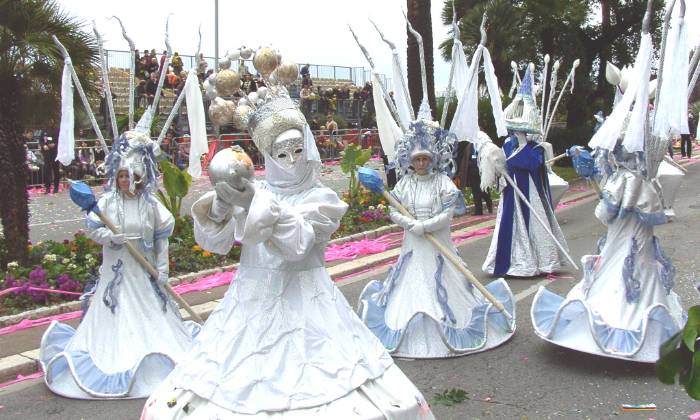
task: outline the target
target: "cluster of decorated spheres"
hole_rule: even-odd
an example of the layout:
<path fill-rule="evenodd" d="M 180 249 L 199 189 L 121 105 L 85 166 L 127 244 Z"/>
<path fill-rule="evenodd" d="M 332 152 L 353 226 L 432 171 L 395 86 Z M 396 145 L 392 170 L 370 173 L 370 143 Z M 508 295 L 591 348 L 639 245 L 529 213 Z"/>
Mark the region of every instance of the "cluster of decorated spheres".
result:
<path fill-rule="evenodd" d="M 269 47 L 263 47 L 254 52 L 251 48 L 242 47 L 227 56 L 219 64 L 219 71 L 212 74 L 203 82 L 206 98 L 212 101 L 208 111 L 212 123 L 219 126 L 231 123 L 235 124 L 240 128 L 245 128 L 246 117 L 254 108 L 263 104 L 269 95 L 277 94 L 279 89 L 286 89 L 285 87 L 297 80 L 299 73 L 299 69 L 296 63 L 282 61 L 281 56 L 273 49 Z M 240 98 L 236 104 L 232 99 L 235 94 L 240 92 L 241 84 L 241 78 L 239 73 L 231 68 L 231 63 L 249 59 L 253 55 L 253 65 L 268 87 L 259 87 L 256 92 L 252 92 Z"/>

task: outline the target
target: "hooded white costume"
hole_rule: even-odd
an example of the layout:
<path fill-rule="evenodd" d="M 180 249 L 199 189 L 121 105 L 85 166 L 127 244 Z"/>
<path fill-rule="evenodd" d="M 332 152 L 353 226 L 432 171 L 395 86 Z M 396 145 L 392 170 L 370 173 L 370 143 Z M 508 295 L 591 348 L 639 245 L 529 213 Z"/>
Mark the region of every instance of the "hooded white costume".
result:
<path fill-rule="evenodd" d="M 190 418 L 247 419 L 313 419 L 346 418 L 371 419 L 386 418 L 409 419 L 432 418 L 429 408 L 420 393 L 393 362 L 381 344 L 361 322 L 333 283 L 325 269 L 324 250 L 348 206 L 331 190 L 318 181 L 320 159 L 313 137 L 303 115 L 289 98 L 283 86 L 269 84 L 270 90 L 263 100 L 238 109 L 266 163 L 266 181 L 254 182 L 235 178 L 231 185 L 220 182 L 192 206 L 196 239 L 203 248 L 218 253 L 227 253 L 237 240 L 242 244 L 240 266 L 227 294 L 204 325 L 188 358 L 181 363 L 145 404 L 143 419 Z M 255 65 L 266 79 L 276 66 L 276 53 L 264 47 L 256 53 Z M 267 69 L 261 62 L 267 56 L 274 57 L 274 65 Z"/>

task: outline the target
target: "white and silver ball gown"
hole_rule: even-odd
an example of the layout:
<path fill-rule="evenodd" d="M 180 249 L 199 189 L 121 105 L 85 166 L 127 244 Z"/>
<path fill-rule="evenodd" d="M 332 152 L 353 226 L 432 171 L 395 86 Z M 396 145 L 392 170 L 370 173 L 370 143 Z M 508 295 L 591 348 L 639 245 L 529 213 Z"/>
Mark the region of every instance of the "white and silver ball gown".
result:
<path fill-rule="evenodd" d="M 551 237 L 530 213 L 530 209 L 518 198 L 510 185 L 505 185 L 502 191 L 497 213 L 495 228 L 489 250 L 482 268 L 486 272 L 498 276 L 510 276 L 527 277 L 558 271 L 564 264 L 564 257 Z M 555 217 L 547 175 L 543 149 L 535 143 L 530 141 L 519 147 L 517 138 L 513 136 L 504 143 L 503 150 L 505 154 L 507 171 L 518 187 L 528 199 L 533 209 L 548 226 L 559 242 L 566 248 L 566 241 Z"/>
<path fill-rule="evenodd" d="M 103 246 L 103 262 L 100 268 L 100 278 L 91 304 L 78 328 L 53 321 L 41 340 L 40 358 L 46 384 L 54 392 L 62 396 L 81 399 L 146 398 L 189 350 L 199 326 L 191 322 L 183 322 L 176 307 L 170 301 L 162 288 L 151 282 L 147 271 L 133 258 L 124 245 L 115 245 L 110 242 L 110 232 L 93 213 L 86 218 L 90 237 Z M 168 239 L 174 227 L 173 215 L 154 197 L 139 193 L 133 199 L 118 191 L 111 191 L 99 199 L 98 206 L 160 272 L 168 273 Z"/>
<path fill-rule="evenodd" d="M 230 218 L 219 223 L 208 217 L 216 192 L 206 194 L 193 205 L 196 239 L 203 249 L 225 254 L 239 240 L 242 245 L 240 264 L 236 276 L 220 305 L 214 310 L 203 327 L 188 358 L 181 362 L 145 405 L 142 419 L 433 419 L 432 414 L 422 395 L 394 363 L 381 344 L 361 322 L 325 270 L 324 252 L 327 243 L 348 207 L 333 191 L 316 182 L 301 190 L 274 188 L 266 182 L 259 182 L 248 213 L 237 207 Z M 271 159 L 266 155 L 266 167 Z"/>
<path fill-rule="evenodd" d="M 563 298 L 542 287 L 536 295 L 531 308 L 531 317 L 536 334 L 546 340 L 561 346 L 592 354 L 653 364 L 658 359 L 660 345 L 678 331 L 685 324 L 685 316 L 679 298 L 673 290 L 675 268 L 661 247 L 659 239 L 654 236 L 653 226 L 667 222 L 663 207 L 655 186 L 637 173 L 634 156 L 626 154 L 623 158 L 619 151 L 615 154 L 620 163 L 604 185 L 602 198 L 595 210 L 596 217 L 607 226 L 607 234 L 599 242 L 598 255 L 586 255 L 581 259 L 585 277 Z"/>
<path fill-rule="evenodd" d="M 394 356 L 414 358 L 446 358 L 488 350 L 507 341 L 514 333 L 515 323 L 510 323 L 440 252 L 430 241 L 409 231 L 410 220 L 392 208 L 390 216 L 394 222 L 405 229 L 400 257 L 383 282 L 373 281 L 367 284 L 360 297 L 359 312 L 364 322 Z M 424 224 L 425 229 L 450 250 L 457 254 L 450 235 L 450 225 L 458 191 L 447 175 L 433 173 L 421 175 L 410 173 L 401 178 L 392 194 Z M 512 314 L 516 313 L 512 294 L 504 279 L 499 279 L 485 286 Z"/>

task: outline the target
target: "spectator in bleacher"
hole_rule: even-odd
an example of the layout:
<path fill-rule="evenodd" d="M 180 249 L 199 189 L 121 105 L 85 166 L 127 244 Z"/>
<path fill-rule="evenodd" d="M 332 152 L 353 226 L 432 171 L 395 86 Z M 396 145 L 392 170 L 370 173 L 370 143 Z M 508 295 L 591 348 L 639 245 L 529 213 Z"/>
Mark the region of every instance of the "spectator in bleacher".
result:
<path fill-rule="evenodd" d="M 257 92 L 257 88 L 264 87 L 266 87 L 266 84 L 263 78 L 258 74 L 254 79 L 256 90 Z"/>
<path fill-rule="evenodd" d="M 183 64 L 182 59 L 179 55 L 178 52 L 175 52 L 172 58 L 171 63 L 173 70 L 175 74 L 180 75 L 183 70 Z"/>
<path fill-rule="evenodd" d="M 168 89 L 174 89 L 178 86 L 179 82 L 179 77 L 169 68 L 167 71 L 165 84 L 166 83 Z"/>
<path fill-rule="evenodd" d="M 311 66 L 307 63 L 302 67 L 300 71 L 300 75 L 301 75 L 303 79 L 304 76 L 308 76 L 310 75 L 309 70 L 309 66 Z"/>
<path fill-rule="evenodd" d="M 149 80 L 146 84 L 145 88 L 147 97 L 148 105 L 153 104 L 156 91 L 157 91 L 158 80 L 156 72 L 151 72 Z M 156 113 L 157 113 L 158 109 L 155 109 Z M 161 97 L 163 93 L 161 90 Z"/>
<path fill-rule="evenodd" d="M 302 87 L 307 86 L 312 86 L 313 84 L 312 80 L 309 74 L 305 74 L 307 75 L 302 76 Z"/>
<path fill-rule="evenodd" d="M 145 108 L 148 103 L 147 97 L 146 86 L 147 82 L 144 80 L 140 80 L 136 88 L 135 109 L 140 107 Z"/>
<path fill-rule="evenodd" d="M 150 60 L 150 64 L 147 67 L 147 69 L 149 76 L 154 75 L 156 76 L 156 80 L 158 78 L 158 74 L 159 68 L 157 59 L 154 55 Z"/>
<path fill-rule="evenodd" d="M 257 91 L 257 86 L 253 79 L 252 75 L 249 73 L 245 73 L 244 75 L 243 82 L 241 88 L 246 94 Z"/>
<path fill-rule="evenodd" d="M 300 98 L 301 108 L 306 117 L 309 118 L 311 114 L 312 101 L 311 97 L 312 93 L 310 85 L 305 85 L 307 86 L 303 86 L 300 92 Z"/>
<path fill-rule="evenodd" d="M 190 139 L 189 135 L 179 139 L 177 146 L 177 151 L 176 160 L 175 164 L 181 169 L 184 169 L 189 163 L 189 157 Z"/>
<path fill-rule="evenodd" d="M 167 55 L 167 50 L 164 50 L 160 58 L 159 63 L 159 68 L 164 68 L 162 67 L 166 64 L 165 62 Z"/>
<path fill-rule="evenodd" d="M 182 70 L 179 74 L 179 80 L 177 85 L 175 88 L 175 93 L 178 97 L 184 88 L 186 81 L 187 76 L 187 72 L 183 71 Z"/>
<path fill-rule="evenodd" d="M 141 59 L 140 54 L 138 49 L 134 49 L 134 66 L 135 64 L 134 70 L 136 76 L 137 74 L 137 78 L 140 73 L 141 67 Z"/>
<path fill-rule="evenodd" d="M 207 70 L 208 64 L 205 58 L 204 57 L 203 53 L 200 53 L 197 63 L 197 72 L 198 76 L 202 82 L 205 78 L 205 74 Z"/>

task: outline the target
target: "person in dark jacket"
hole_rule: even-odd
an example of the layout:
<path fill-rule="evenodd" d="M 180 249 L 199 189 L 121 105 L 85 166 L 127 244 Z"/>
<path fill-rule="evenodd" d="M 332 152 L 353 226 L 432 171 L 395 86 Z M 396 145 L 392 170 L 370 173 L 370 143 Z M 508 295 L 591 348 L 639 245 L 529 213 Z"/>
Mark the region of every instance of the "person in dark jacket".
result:
<path fill-rule="evenodd" d="M 44 159 L 43 174 L 45 189 L 45 193 L 49 195 L 52 181 L 53 181 L 53 193 L 57 193 L 59 188 L 60 172 L 59 162 L 56 161 L 59 130 L 58 126 L 54 120 L 51 120 L 49 124 L 49 128 L 42 132 L 39 141 L 40 149 Z"/>
<path fill-rule="evenodd" d="M 455 179 L 461 189 L 468 187 L 471 189 L 474 203 L 474 208 L 473 215 L 483 215 L 483 202 L 485 202 L 489 213 L 493 213 L 493 207 L 492 200 L 488 191 L 482 191 L 480 187 L 481 180 L 477 162 L 477 153 L 472 143 L 464 141 L 465 142 L 459 142 L 457 158 L 457 174 Z"/>

